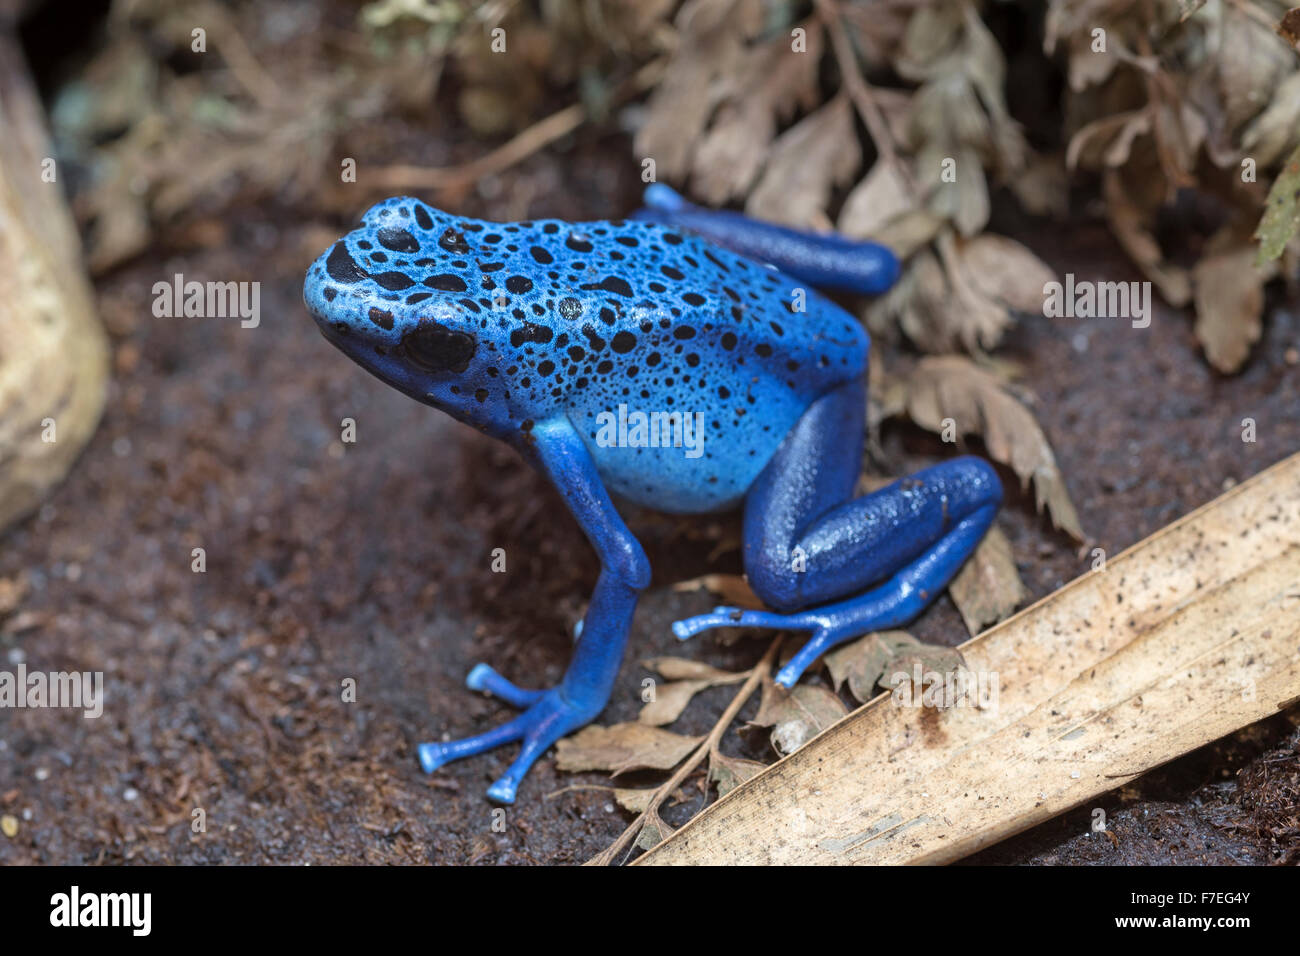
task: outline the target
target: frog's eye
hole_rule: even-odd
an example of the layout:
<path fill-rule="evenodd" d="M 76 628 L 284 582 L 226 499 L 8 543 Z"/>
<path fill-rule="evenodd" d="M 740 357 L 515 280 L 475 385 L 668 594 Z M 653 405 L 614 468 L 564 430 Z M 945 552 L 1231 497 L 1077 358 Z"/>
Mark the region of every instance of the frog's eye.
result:
<path fill-rule="evenodd" d="M 425 321 L 403 337 L 402 345 L 411 363 L 426 371 L 435 372 L 447 371 L 463 372 L 476 351 L 477 343 L 474 335 L 449 329 L 438 323 Z"/>

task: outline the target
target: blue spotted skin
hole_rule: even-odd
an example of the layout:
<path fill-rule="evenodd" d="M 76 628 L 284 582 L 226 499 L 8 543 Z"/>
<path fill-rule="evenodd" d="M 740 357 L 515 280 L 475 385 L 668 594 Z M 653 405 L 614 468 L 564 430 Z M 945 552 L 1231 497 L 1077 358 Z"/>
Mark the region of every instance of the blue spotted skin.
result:
<path fill-rule="evenodd" d="M 868 339 L 857 320 L 809 287 L 815 281 L 839 288 L 879 290 L 897 275 L 897 262 L 883 246 L 803 233 L 725 213 L 711 213 L 652 189 L 646 209 L 631 221 L 574 223 L 550 220 L 497 224 L 447 215 L 409 196 L 380 202 L 308 269 L 304 302 L 327 339 L 381 380 L 513 446 L 556 487 L 600 557 L 602 568 L 562 683 L 546 691 L 520 689 L 483 663 L 473 668 L 466 683 L 525 710 L 512 721 L 473 737 L 418 747 L 424 770 L 519 740 L 520 755 L 487 792 L 495 800 L 512 803 L 525 772 L 554 741 L 594 719 L 609 701 L 639 594 L 651 577 L 644 551 L 623 522 L 609 495 L 668 512 L 701 513 L 744 505 L 744 564 L 751 586 L 775 612 L 723 608 L 674 624 L 679 639 L 714 627 L 766 627 L 808 631 L 810 639 L 776 677 L 789 688 L 823 651 L 858 634 L 907 623 L 941 591 L 984 535 L 1002 492 L 994 470 L 978 458 L 958 457 L 863 497 L 853 497 L 862 455 Z M 698 414 L 703 425 L 702 455 L 691 457 L 680 447 L 617 447 L 600 440 L 600 419 L 622 406 L 634 411 Z"/>
<path fill-rule="evenodd" d="M 359 229 L 339 241 L 308 273 L 306 301 L 313 314 L 331 316 L 324 333 L 359 363 L 398 388 L 514 445 L 526 440 L 532 424 L 561 414 L 574 422 L 607 489 L 630 501 L 669 512 L 698 513 L 735 507 L 810 401 L 841 383 L 861 377 L 866 365 L 867 337 L 858 321 L 790 277 L 684 233 L 649 222 L 536 222 L 493 224 L 448 216 L 414 199 L 398 196 L 368 210 Z M 702 412 L 705 429 L 702 459 L 686 459 L 680 448 L 608 448 L 597 445 L 598 415 L 621 404 L 645 410 Z M 420 366 L 418 339 L 430 322 L 477 339 L 464 368 L 452 377 L 428 377 Z"/>

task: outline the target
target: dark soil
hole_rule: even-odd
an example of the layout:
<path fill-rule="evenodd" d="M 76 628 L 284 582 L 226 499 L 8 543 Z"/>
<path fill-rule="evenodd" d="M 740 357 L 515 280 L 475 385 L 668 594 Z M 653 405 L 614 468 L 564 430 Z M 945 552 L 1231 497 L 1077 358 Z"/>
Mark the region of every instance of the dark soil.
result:
<path fill-rule="evenodd" d="M 370 378 L 322 340 L 300 303 L 303 269 L 347 223 L 304 220 L 302 212 L 261 206 L 213 226 L 172 235 L 146 256 L 98 282 L 99 305 L 114 342 L 115 376 L 104 422 L 74 471 L 41 512 L 4 536 L 0 578 L 26 582 L 27 596 L 0 627 L 0 654 L 38 670 L 103 670 L 108 706 L 98 721 L 57 710 L 0 711 L 0 813 L 19 818 L 17 836 L 0 839 L 0 863 L 573 863 L 599 852 L 628 824 L 598 774 L 558 774 L 550 754 L 533 769 L 499 831 L 483 790 L 513 759 L 513 747 L 423 775 L 413 753 L 417 741 L 479 732 L 509 716 L 508 708 L 462 687 L 470 666 L 484 660 L 524 686 L 556 682 L 598 566 L 580 533 L 550 489 L 508 450 Z M 1145 331 L 1112 321 L 1024 319 L 1000 354 L 1024 364 L 1023 390 L 1051 438 L 1088 534 L 1112 555 L 1300 447 L 1300 383 L 1293 350 L 1300 345 L 1300 313 L 1277 301 L 1245 372 L 1227 380 L 1207 369 L 1184 315 L 1163 309 Z M 1300 711 L 1290 711 L 1186 757 L 1101 800 L 1109 833 L 1091 835 L 1089 806 L 979 854 L 979 863 L 1264 863 L 1295 859 L 1300 843 L 1294 809 L 1300 789 Z M 683 653 L 727 668 L 751 665 L 762 642 L 676 644 L 668 624 L 717 603 L 707 593 L 675 594 L 669 584 L 708 571 L 739 572 L 734 546 L 709 561 L 719 542 L 738 539 L 735 517 L 684 520 L 634 512 L 630 517 L 657 570 L 637 617 L 630 652 L 602 723 L 633 719 L 640 705 L 641 657 Z M 566 152 L 535 157 L 511 175 L 532 217 L 609 218 L 634 205 L 638 183 L 624 142 L 581 141 Z M 234 319 L 153 319 L 151 285 L 178 272 L 189 278 L 261 281 L 261 326 L 243 330 Z M 1090 560 L 1014 494 L 999 518 L 1035 599 L 1088 569 Z M 1102 226 L 1002 223 L 1064 274 L 1138 280 Z M 952 454 L 937 438 L 894 424 L 883 431 L 881 468 L 901 474 Z M 956 645 L 968 635 L 946 596 L 912 628 L 921 639 Z M 722 687 L 700 696 L 674 729 L 703 733 L 732 693 Z M 465 197 L 458 209 L 489 218 L 510 215 L 506 202 Z M 766 742 L 729 732 L 727 752 L 767 759 Z M 693 786 L 690 800 L 665 815 L 677 823 L 701 802 Z M 506 549 L 508 573 L 490 572 L 492 549 Z M 342 419 L 356 420 L 356 444 L 340 443 Z M 1257 421 L 1258 442 L 1241 442 L 1244 417 Z M 191 571 L 192 549 L 205 549 L 206 572 Z M 203 809 L 207 831 L 192 832 L 194 809 Z M 347 680 L 355 680 L 357 703 L 341 701 Z"/>

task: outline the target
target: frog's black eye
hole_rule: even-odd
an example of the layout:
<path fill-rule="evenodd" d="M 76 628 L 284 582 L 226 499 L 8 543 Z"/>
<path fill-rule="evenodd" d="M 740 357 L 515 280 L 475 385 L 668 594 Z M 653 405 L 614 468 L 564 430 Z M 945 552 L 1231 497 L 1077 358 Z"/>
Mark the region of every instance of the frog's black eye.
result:
<path fill-rule="evenodd" d="M 432 372 L 453 371 L 462 373 L 477 350 L 477 342 L 473 335 L 448 329 L 439 323 L 425 321 L 404 336 L 402 342 L 405 353 L 413 364 L 424 370 Z"/>

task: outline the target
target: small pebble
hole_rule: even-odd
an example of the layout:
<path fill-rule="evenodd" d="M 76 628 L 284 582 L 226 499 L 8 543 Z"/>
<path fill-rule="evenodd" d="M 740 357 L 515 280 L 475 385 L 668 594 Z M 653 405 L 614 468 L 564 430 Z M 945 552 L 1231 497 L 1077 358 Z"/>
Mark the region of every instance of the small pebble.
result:
<path fill-rule="evenodd" d="M 0 817 L 0 830 L 6 837 L 12 838 L 17 835 L 19 828 L 19 822 L 17 818 L 11 815 L 4 815 Z"/>
<path fill-rule="evenodd" d="M 134 788 L 128 787 L 123 793 L 123 797 L 127 802 L 135 801 L 139 796 L 139 792 Z"/>
<path fill-rule="evenodd" d="M 48 768 L 40 767 L 35 770 L 34 774 L 36 781 L 44 781 L 48 779 L 50 775 Z"/>

